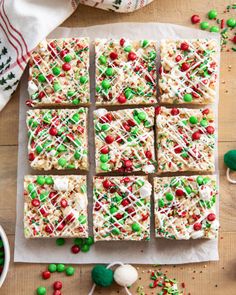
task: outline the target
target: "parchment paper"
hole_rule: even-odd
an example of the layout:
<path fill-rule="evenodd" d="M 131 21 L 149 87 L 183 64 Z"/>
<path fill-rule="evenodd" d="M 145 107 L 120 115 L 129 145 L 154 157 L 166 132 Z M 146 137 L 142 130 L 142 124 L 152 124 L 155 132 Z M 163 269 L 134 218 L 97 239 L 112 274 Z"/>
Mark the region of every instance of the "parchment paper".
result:
<path fill-rule="evenodd" d="M 73 240 L 67 240 L 66 246 L 57 247 L 54 239 L 33 239 L 25 240 L 23 233 L 23 178 L 25 174 L 43 174 L 42 172 L 38 172 L 31 169 L 28 163 L 27 154 L 27 133 L 25 120 L 27 108 L 24 101 L 28 99 L 27 86 L 27 79 L 28 73 L 25 73 L 21 84 L 20 99 L 19 134 L 18 167 L 17 190 L 17 214 L 14 261 L 19 262 L 50 263 L 54 262 L 59 263 L 72 263 L 76 264 L 95 263 L 108 263 L 119 260 L 125 263 L 148 264 L 176 264 L 197 262 L 214 260 L 218 260 L 218 240 L 198 240 L 180 241 L 160 239 L 155 239 L 154 234 L 153 218 L 152 216 L 151 239 L 149 242 L 120 241 L 110 242 L 99 242 L 92 246 L 90 252 L 76 255 L 70 253 L 70 247 L 73 243 Z M 164 38 L 215 38 L 219 40 L 219 35 L 211 33 L 170 24 L 148 23 L 122 23 L 120 24 L 113 24 L 83 28 L 58 28 L 49 36 L 50 38 L 73 37 L 83 36 L 84 37 L 89 37 L 92 42 L 96 37 L 107 38 L 119 38 L 124 37 L 132 39 L 147 39 L 160 40 Z M 94 156 L 93 129 L 89 128 L 89 137 L 90 171 L 88 177 L 89 220 L 91 235 L 92 223 L 91 217 L 92 197 L 92 183 L 91 178 L 94 172 Z M 91 68 L 90 81 L 94 81 L 94 62 L 91 62 Z M 92 126 L 92 112 L 94 105 L 90 106 L 89 121 L 89 127 Z M 91 82 L 91 99 L 94 103 L 94 86 Z M 214 107 L 217 119 L 218 102 L 218 96 Z M 218 172 L 218 158 L 216 155 L 216 168 Z M 80 174 L 74 171 L 70 174 Z M 218 83 L 218 95 L 219 97 L 219 81 Z M 91 58 L 93 49 L 91 45 Z M 52 174 L 63 174 L 55 172 Z M 218 121 L 216 118 L 216 126 Z"/>

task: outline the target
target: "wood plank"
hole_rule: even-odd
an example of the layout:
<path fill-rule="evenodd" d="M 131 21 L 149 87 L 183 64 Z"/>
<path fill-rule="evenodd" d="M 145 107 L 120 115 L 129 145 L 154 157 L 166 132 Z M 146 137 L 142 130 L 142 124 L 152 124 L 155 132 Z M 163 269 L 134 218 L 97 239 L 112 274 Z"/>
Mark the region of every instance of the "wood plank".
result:
<path fill-rule="evenodd" d="M 1 173 L 0 184 L 0 195 L 3 196 L 0 200 L 0 222 L 6 229 L 7 233 L 13 235 L 15 230 L 15 215 L 16 185 L 17 154 L 17 146 L 6 147 L 8 146 L 0 146 L 0 169 Z M 235 201 L 236 197 L 235 185 L 229 184 L 225 177 L 226 169 L 223 162 L 223 156 L 227 151 L 236 147 L 236 142 L 228 142 L 226 143 L 219 143 L 219 158 L 220 180 L 220 192 L 221 198 L 220 209 L 221 215 L 220 213 L 221 231 L 224 232 L 236 232 L 236 205 Z M 235 180 L 236 178 L 236 172 L 235 174 Z"/>
<path fill-rule="evenodd" d="M 220 262 L 210 262 L 195 264 L 191 264 L 172 266 L 163 266 L 161 270 L 167 273 L 168 278 L 176 278 L 180 283 L 185 282 L 186 286 L 186 294 L 197 295 L 223 295 L 234 294 L 236 289 L 235 270 L 235 265 L 236 249 L 235 245 L 236 239 L 236 233 L 222 233 L 219 242 Z M 63 284 L 63 295 L 78 295 L 76 294 L 86 295 L 91 287 L 91 265 L 75 266 L 76 271 L 74 276 L 69 278 L 62 274 L 53 274 L 51 278 L 47 281 L 42 281 L 40 274 L 46 269 L 47 265 L 43 264 L 15 264 L 11 261 L 9 274 L 6 281 L 1 289 L 1 295 L 27 295 L 34 294 L 36 288 L 42 285 L 48 288 L 48 294 L 52 294 L 52 285 L 55 280 L 61 280 Z M 149 295 L 157 293 L 152 293 L 153 289 L 149 289 L 150 275 L 149 271 L 158 269 L 151 265 L 149 266 L 137 266 L 140 278 L 137 282 L 131 289 L 132 294 L 136 294 L 137 286 L 144 286 L 144 291 Z M 121 295 L 125 294 L 124 289 L 114 284 L 109 288 L 97 288 L 94 294 L 111 295 L 119 294 Z M 10 239 L 11 253 L 13 258 L 14 235 Z"/>

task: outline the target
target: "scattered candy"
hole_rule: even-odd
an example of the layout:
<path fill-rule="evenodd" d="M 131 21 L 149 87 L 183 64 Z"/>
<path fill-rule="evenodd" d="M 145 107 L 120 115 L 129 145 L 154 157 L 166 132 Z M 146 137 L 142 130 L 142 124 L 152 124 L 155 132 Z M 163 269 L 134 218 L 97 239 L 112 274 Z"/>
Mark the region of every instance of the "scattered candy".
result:
<path fill-rule="evenodd" d="M 65 239 L 63 238 L 60 238 L 56 239 L 56 244 L 59 246 L 63 246 L 65 243 Z"/>
<path fill-rule="evenodd" d="M 37 295 L 45 295 L 47 292 L 45 287 L 41 286 L 39 287 L 38 287 L 36 291 L 37 293 Z"/>
<path fill-rule="evenodd" d="M 216 10 L 212 9 L 214 10 L 210 10 L 208 13 L 208 18 L 211 19 L 215 19 L 217 16 L 218 15 Z"/>
<path fill-rule="evenodd" d="M 233 28 L 236 26 L 236 20 L 232 18 L 231 18 L 227 20 L 227 26 Z"/>
<path fill-rule="evenodd" d="M 92 279 L 95 284 L 99 286 L 106 287 L 110 286 L 113 282 L 113 278 L 114 274 L 112 270 L 107 268 L 103 265 L 96 265 L 92 270 Z"/>
<path fill-rule="evenodd" d="M 71 252 L 74 254 L 78 254 L 80 252 L 80 248 L 78 246 L 74 245 L 71 247 Z"/>
<path fill-rule="evenodd" d="M 53 273 L 57 271 L 57 265 L 55 264 L 49 264 L 48 269 L 50 273 Z"/>
<path fill-rule="evenodd" d="M 199 15 L 193 15 L 191 18 L 191 20 L 192 24 L 196 24 L 200 22 L 200 18 Z"/>
<path fill-rule="evenodd" d="M 57 267 L 57 272 L 64 272 L 65 270 L 65 265 L 63 264 L 58 264 Z"/>
<path fill-rule="evenodd" d="M 208 22 L 205 21 L 200 23 L 200 28 L 203 30 L 205 30 L 209 28 L 210 26 Z"/>
<path fill-rule="evenodd" d="M 75 269 L 71 266 L 67 267 L 66 267 L 65 271 L 67 276 L 73 276 L 75 272 Z"/>
<path fill-rule="evenodd" d="M 49 271 L 46 271 L 42 272 L 42 278 L 45 280 L 49 279 L 51 276 L 51 272 Z"/>
<path fill-rule="evenodd" d="M 53 285 L 54 290 L 61 290 L 62 288 L 62 282 L 58 281 L 55 281 Z"/>

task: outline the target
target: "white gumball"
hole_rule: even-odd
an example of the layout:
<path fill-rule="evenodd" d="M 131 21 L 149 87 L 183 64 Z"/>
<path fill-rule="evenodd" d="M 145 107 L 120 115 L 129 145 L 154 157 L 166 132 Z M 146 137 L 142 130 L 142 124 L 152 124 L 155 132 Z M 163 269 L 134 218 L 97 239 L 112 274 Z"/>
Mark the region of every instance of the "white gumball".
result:
<path fill-rule="evenodd" d="M 138 278 L 138 273 L 136 269 L 131 265 L 126 264 L 118 267 L 114 272 L 114 279 L 117 284 L 124 287 L 128 287 L 135 283 L 135 282 Z"/>

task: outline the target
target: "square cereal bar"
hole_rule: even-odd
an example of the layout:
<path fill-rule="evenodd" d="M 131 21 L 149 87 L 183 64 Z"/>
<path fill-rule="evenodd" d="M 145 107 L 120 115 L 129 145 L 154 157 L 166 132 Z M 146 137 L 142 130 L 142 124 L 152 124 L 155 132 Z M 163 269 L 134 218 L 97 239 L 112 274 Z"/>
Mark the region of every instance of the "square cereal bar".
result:
<path fill-rule="evenodd" d="M 65 176 L 57 176 L 53 175 L 49 176 L 35 176 L 27 175 L 24 179 L 24 233 L 26 238 L 37 238 L 60 237 L 79 237 L 83 238 L 88 236 L 87 207 L 87 199 L 86 176 L 69 175 Z"/>
<path fill-rule="evenodd" d="M 148 40 L 134 41 L 123 38 L 119 40 L 107 39 L 95 39 L 96 65 L 96 104 L 103 105 L 119 105 L 123 104 L 127 105 L 134 104 L 152 104 L 157 102 L 156 95 L 156 54 L 157 47 L 155 41 Z"/>
<path fill-rule="evenodd" d="M 96 159 L 96 173 L 113 171 L 124 172 L 143 171 L 147 173 L 153 173 L 155 170 L 154 134 L 154 107 L 146 107 L 148 108 L 136 109 L 125 109 L 114 111 L 108 111 L 104 109 L 97 109 L 94 113 L 95 139 Z"/>
<path fill-rule="evenodd" d="M 214 171 L 215 167 L 214 163 L 215 143 L 215 138 L 214 117 L 212 111 L 207 109 L 166 108 L 164 107 L 158 107 L 156 122 L 157 126 L 157 143 L 158 165 L 158 172 L 196 171 Z"/>
<path fill-rule="evenodd" d="M 80 108 L 78 109 L 41 109 L 29 110 L 27 113 L 28 141 L 28 155 L 31 167 L 38 170 L 63 169 L 75 169 L 88 170 L 88 165 L 87 152 L 88 148 L 87 141 L 87 108 Z"/>
<path fill-rule="evenodd" d="M 218 62 L 217 55 L 219 51 L 218 45 L 216 40 L 200 39 L 194 40 L 163 40 L 161 43 L 161 64 L 159 82 L 159 86 L 161 94 L 160 102 L 173 104 L 174 103 L 206 104 L 214 102 L 216 99 L 216 87 L 218 76 Z"/>
<path fill-rule="evenodd" d="M 93 225 L 95 241 L 110 240 L 149 240 L 150 236 L 150 198 L 152 190 L 152 186 L 148 181 L 147 177 L 139 176 L 127 176 L 125 177 L 94 177 L 94 189 L 93 196 L 94 200 L 93 207 Z"/>
<path fill-rule="evenodd" d="M 30 106 L 39 106 L 72 105 L 88 104 L 90 100 L 89 89 L 89 38 L 72 38 L 64 39 L 54 39 L 42 41 L 32 53 L 30 61 L 28 90 L 30 99 L 27 103 Z"/>
<path fill-rule="evenodd" d="M 217 237 L 219 223 L 216 217 L 216 201 L 218 197 L 218 190 L 216 180 L 216 176 L 212 175 L 207 176 L 183 176 L 159 178 L 159 177 L 154 178 L 154 189 L 155 211 L 155 233 L 156 237 L 171 239 L 183 240 L 203 238 L 213 239 Z"/>

